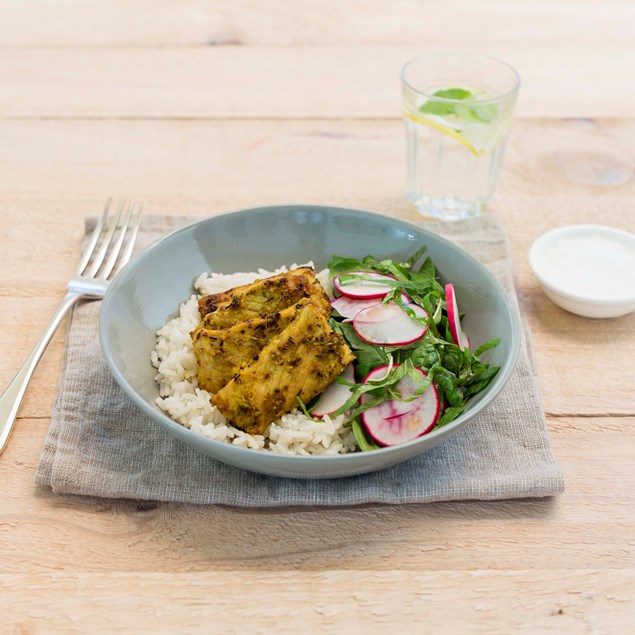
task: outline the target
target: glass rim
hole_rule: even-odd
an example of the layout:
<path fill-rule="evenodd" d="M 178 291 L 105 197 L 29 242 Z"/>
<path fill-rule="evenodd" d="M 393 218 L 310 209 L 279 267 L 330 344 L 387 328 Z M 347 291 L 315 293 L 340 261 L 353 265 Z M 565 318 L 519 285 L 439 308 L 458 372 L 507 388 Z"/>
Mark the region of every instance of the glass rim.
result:
<path fill-rule="evenodd" d="M 433 95 L 423 90 L 416 88 L 405 78 L 405 74 L 409 66 L 415 62 L 435 55 L 442 56 L 444 55 L 468 57 L 493 62 L 508 69 L 512 74 L 514 78 L 514 85 L 510 90 L 498 96 L 476 101 L 476 103 L 485 105 L 504 101 L 518 92 L 521 84 L 521 77 L 517 70 L 512 66 L 506 62 L 495 57 L 483 54 L 466 51 L 456 50 L 434 50 L 427 53 L 423 53 L 412 58 L 403 65 L 400 72 L 401 83 L 415 93 L 426 97 L 427 99 L 441 103 L 462 104 L 467 103 L 462 100 L 439 97 Z"/>

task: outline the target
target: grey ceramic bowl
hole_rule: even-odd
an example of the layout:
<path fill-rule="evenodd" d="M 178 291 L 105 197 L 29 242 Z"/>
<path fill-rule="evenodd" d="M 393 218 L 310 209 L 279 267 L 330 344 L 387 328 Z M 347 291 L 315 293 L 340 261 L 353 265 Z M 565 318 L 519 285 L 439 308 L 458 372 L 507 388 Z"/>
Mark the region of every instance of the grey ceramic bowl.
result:
<path fill-rule="evenodd" d="M 301 478 L 324 478 L 350 476 L 385 468 L 424 452 L 461 430 L 495 399 L 507 381 L 514 367 L 520 344 L 519 320 L 507 295 L 501 286 L 481 264 L 458 247 L 418 226 L 381 215 L 349 209 L 320 206 L 289 205 L 249 209 L 204 219 L 174 232 L 147 248 L 122 270 L 110 287 L 101 307 L 100 336 L 106 360 L 115 378 L 134 403 L 157 424 L 179 439 L 202 453 L 228 464 L 263 474 Z M 285 264 L 300 263 L 312 260 L 317 268 L 324 268 L 332 254 L 362 257 L 370 253 L 379 258 L 404 259 L 425 243 L 442 279 L 455 283 L 462 313 L 466 314 L 463 325 L 474 347 L 497 336 L 501 339 L 500 345 L 487 353 L 487 360 L 502 367 L 489 388 L 474 398 L 464 413 L 451 424 L 405 444 L 369 452 L 332 456 L 288 456 L 241 448 L 209 439 L 188 430 L 172 420 L 155 405 L 158 390 L 149 356 L 155 345 L 155 332 L 175 314 L 179 304 L 191 295 L 195 278 L 202 272 L 252 271 L 260 267 L 270 270 Z"/>

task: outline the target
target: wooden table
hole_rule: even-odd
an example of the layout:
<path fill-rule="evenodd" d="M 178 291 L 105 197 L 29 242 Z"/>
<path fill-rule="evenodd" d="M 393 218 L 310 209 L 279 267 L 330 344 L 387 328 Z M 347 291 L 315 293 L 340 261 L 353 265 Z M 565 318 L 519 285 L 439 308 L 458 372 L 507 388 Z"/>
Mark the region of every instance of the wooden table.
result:
<path fill-rule="evenodd" d="M 63 333 L 57 335 L 33 379 L 8 449 L 0 458 L 0 625 L 1 633 L 174 632 L 260 633 L 384 632 L 573 633 L 635 633 L 635 401 L 634 397 L 635 315 L 604 321 L 586 320 L 564 312 L 546 299 L 528 270 L 527 251 L 534 238 L 554 226 L 595 221 L 634 231 L 635 6 L 627 0 L 554 0 L 550 3 L 384 0 L 257 2 L 253 0 L 108 0 L 55 2 L 4 0 L 0 8 L 0 387 L 10 381 L 60 299 L 77 257 L 84 215 L 99 211 L 107 195 L 126 194 L 145 201 L 147 210 L 195 215 L 276 202 L 325 202 L 371 209 L 407 219 L 418 218 L 404 200 L 403 141 L 397 71 L 414 54 L 435 47 L 463 48 L 498 55 L 518 67 L 523 79 L 517 117 L 492 212 L 503 216 L 510 238 L 521 303 L 531 323 L 548 424 L 556 455 L 565 472 L 568 490 L 558 499 L 321 509 L 247 510 L 54 496 L 35 489 L 34 473 L 48 425 L 63 353 Z"/>

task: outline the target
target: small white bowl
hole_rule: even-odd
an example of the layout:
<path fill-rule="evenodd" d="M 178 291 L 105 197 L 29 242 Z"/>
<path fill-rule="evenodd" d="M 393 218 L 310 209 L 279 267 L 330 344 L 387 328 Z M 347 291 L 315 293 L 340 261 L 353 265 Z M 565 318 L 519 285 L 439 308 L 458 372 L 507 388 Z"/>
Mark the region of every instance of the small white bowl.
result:
<path fill-rule="evenodd" d="M 600 225 L 573 225 L 552 230 L 543 235 L 534 242 L 529 253 L 529 262 L 534 275 L 549 298 L 563 309 L 581 316 L 593 318 L 607 318 L 625 315 L 635 310 L 635 235 L 626 231 Z"/>

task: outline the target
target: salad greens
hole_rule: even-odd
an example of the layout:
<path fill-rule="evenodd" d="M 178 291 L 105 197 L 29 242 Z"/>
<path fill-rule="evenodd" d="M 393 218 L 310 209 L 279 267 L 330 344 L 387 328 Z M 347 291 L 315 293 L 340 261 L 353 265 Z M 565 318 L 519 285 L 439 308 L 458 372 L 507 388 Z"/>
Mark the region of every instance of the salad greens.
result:
<path fill-rule="evenodd" d="M 333 256 L 328 264 L 331 280 L 337 275 L 340 285 L 366 278 L 362 272 L 387 274 L 393 278 L 381 282 L 391 287 L 381 302 L 395 302 L 407 311 L 412 319 L 423 321 L 428 327 L 423 337 L 409 344 L 394 346 L 381 346 L 368 343 L 358 336 L 351 322 L 335 315 L 330 318 L 331 326 L 344 337 L 356 357 L 356 376 L 360 383 L 350 383 L 340 378 L 338 382 L 347 385 L 351 392 L 350 398 L 331 416 L 336 416 L 348 412 L 347 424 L 351 426 L 359 448 L 363 451 L 373 450 L 379 447 L 366 432 L 359 415 L 367 409 L 390 400 L 410 401 L 417 398 L 434 382 L 445 409 L 433 429 L 443 427 L 458 417 L 464 410 L 468 399 L 485 389 L 494 378 L 500 368 L 481 361 L 480 356 L 486 351 L 498 345 L 499 340 L 492 340 L 480 346 L 473 352 L 467 348 L 463 350 L 454 343 L 449 326 L 444 287 L 438 282 L 436 268 L 429 257 L 423 259 L 426 249 L 425 245 L 404 262 L 398 263 L 390 259 L 378 260 L 369 255 L 361 260 L 347 257 Z M 402 399 L 397 391 L 397 384 L 407 375 L 419 381 L 418 388 L 409 400 Z M 402 302 L 401 293 L 408 295 L 411 302 L 424 308 L 428 317 L 418 317 Z M 383 378 L 362 383 L 371 371 L 384 366 L 388 368 Z M 424 370 L 427 375 L 426 380 L 421 383 L 417 368 Z M 359 398 L 366 394 L 362 404 Z M 346 275 L 354 270 L 357 274 Z"/>

